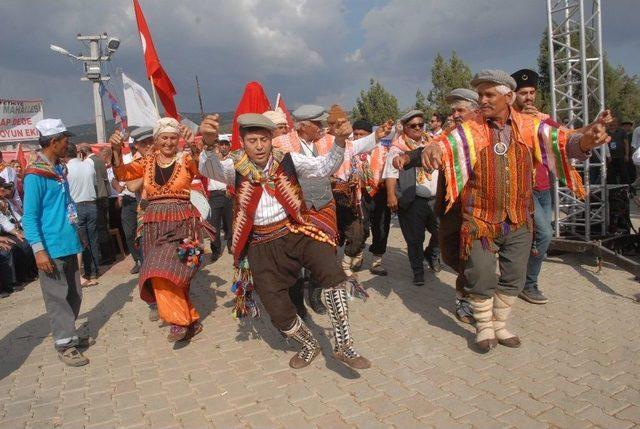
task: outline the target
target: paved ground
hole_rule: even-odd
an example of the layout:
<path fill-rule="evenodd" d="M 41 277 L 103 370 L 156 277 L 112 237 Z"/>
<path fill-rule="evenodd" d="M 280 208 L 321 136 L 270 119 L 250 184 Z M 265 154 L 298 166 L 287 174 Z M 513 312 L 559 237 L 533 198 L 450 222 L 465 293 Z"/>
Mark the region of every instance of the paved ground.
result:
<path fill-rule="evenodd" d="M 453 275 L 447 272 L 429 276 L 425 288 L 412 287 L 399 229 L 394 228 L 386 261 L 391 274 L 385 278 L 374 278 L 366 271 L 360 274 L 371 294 L 369 302 L 355 301 L 352 307 L 352 325 L 359 350 L 373 361 L 373 369 L 355 372 L 331 359 L 327 319 L 317 315 L 311 324 L 325 350 L 310 368 L 294 372 L 287 367 L 292 350 L 265 318 L 239 323 L 231 318 L 229 255 L 199 274 L 191 291 L 206 330 L 185 348 L 174 350 L 165 339 L 167 329 L 147 320 L 147 309 L 138 297 L 133 276 L 128 275 L 130 260 L 119 263 L 103 277 L 99 286 L 86 290 L 80 323 L 98 342 L 86 353 L 92 364 L 82 368 L 66 368 L 55 355 L 37 282 L 0 303 L 0 428 L 217 427 L 316 427 L 331 428 L 354 427 L 469 427 L 576 428 L 587 427 L 626 428 L 640 425 L 640 369 L 638 331 L 640 324 L 640 307 L 634 298 L 640 287 L 627 273 L 610 266 L 597 275 L 586 257 L 553 258 L 544 265 L 541 283 L 551 302 L 546 306 L 534 306 L 518 301 L 512 326 L 523 339 L 523 348 L 515 350 L 500 347 L 488 355 L 478 355 L 468 348 L 473 339 L 472 330 L 452 317 Z"/>

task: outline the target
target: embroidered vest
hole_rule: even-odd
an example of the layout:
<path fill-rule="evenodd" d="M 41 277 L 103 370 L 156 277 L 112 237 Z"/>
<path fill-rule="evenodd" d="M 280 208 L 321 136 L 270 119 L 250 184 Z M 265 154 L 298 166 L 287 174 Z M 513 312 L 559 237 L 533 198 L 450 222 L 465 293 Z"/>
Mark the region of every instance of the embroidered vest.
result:
<path fill-rule="evenodd" d="M 270 172 L 270 179 L 272 183 L 264 185 L 273 187 L 274 197 L 282 205 L 293 225 L 292 229 L 315 238 L 319 235 L 324 239 L 328 239 L 312 226 L 304 203 L 302 190 L 298 180 L 293 162 L 289 153 L 274 152 L 274 156 L 279 162 L 274 171 Z M 262 183 L 250 180 L 247 176 L 241 174 L 236 167 L 236 195 L 234 203 L 234 213 L 232 241 L 231 249 L 236 265 L 240 261 L 254 224 L 254 218 L 257 207 L 264 190 Z"/>

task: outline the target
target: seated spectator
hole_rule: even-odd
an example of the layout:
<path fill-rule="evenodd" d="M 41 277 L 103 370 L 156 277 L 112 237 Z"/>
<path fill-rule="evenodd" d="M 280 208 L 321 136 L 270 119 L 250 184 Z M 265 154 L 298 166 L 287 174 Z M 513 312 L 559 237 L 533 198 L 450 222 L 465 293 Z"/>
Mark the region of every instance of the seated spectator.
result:
<path fill-rule="evenodd" d="M 0 236 L 0 298 L 5 298 L 15 291 L 15 273 L 13 268 L 14 266 L 13 262 L 12 243 L 8 237 Z"/>

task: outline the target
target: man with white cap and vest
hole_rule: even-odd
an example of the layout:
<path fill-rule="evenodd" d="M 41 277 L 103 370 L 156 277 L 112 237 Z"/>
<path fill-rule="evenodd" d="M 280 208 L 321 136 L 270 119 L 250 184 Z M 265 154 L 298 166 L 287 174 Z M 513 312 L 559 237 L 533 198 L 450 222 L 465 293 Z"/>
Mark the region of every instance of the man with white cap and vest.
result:
<path fill-rule="evenodd" d="M 505 327 L 513 304 L 524 285 L 532 240 L 533 220 L 532 193 L 534 172 L 537 165 L 542 164 L 557 175 L 579 198 L 585 195 L 578 173 L 570 166 L 569 158 L 584 160 L 589 156 L 592 149 L 605 143 L 608 139 L 603 126 L 598 124 L 581 133 L 570 134 L 543 122 L 531 115 L 523 114 L 512 108 L 515 97 L 516 81 L 503 70 L 483 70 L 476 75 L 471 83 L 478 93 L 481 114 L 463 122 L 460 126 L 425 147 L 420 153 L 423 167 L 427 169 L 439 169 L 446 177 L 447 211 L 457 200 L 461 202 L 462 218 L 460 252 L 466 280 L 466 287 L 476 323 L 476 348 L 484 354 L 499 344 L 509 347 L 519 347 L 522 341 Z M 406 165 L 412 165 L 411 156 L 406 156 Z M 498 256 L 499 274 L 494 269 Z"/>
<path fill-rule="evenodd" d="M 335 345 L 334 357 L 353 368 L 362 369 L 370 367 L 370 362 L 354 350 L 350 327 L 347 293 L 350 283 L 336 260 L 330 236 L 312 222 L 304 202 L 303 191 L 299 183 L 300 177 L 310 180 L 327 178 L 342 163 L 346 141 L 352 131 L 350 124 L 345 120 L 333 126 L 335 141 L 326 155 L 312 156 L 272 149 L 272 134 L 276 127 L 271 120 L 260 114 L 242 114 L 238 118 L 243 149 L 233 153 L 230 159 L 221 161 L 210 151 L 205 149 L 200 156 L 200 171 L 208 177 L 236 185 L 232 250 L 235 264 L 240 270 L 238 281 L 234 285 L 238 299 L 235 314 L 241 317 L 251 312 L 257 312 L 251 299 L 252 287 L 256 290 L 274 325 L 285 335 L 300 344 L 301 349 L 290 361 L 290 366 L 296 369 L 308 366 L 320 351 L 319 343 L 299 316 L 287 290 L 296 282 L 302 267 L 308 268 L 323 288 L 322 297 L 332 322 Z M 207 149 L 217 137 L 218 129 L 217 116 L 207 116 L 199 127 Z"/>
<path fill-rule="evenodd" d="M 82 299 L 80 277 L 77 254 L 83 252 L 76 226 L 78 216 L 76 208 L 71 198 L 66 177 L 66 169 L 62 163 L 71 134 L 60 119 L 44 119 L 35 124 L 40 134 L 39 142 L 42 149 L 25 169 L 24 190 L 24 214 L 22 220 L 26 238 L 34 252 L 46 310 L 50 320 L 53 339 L 59 358 L 68 366 L 81 366 L 89 363 L 89 359 L 85 357 L 79 349 L 88 347 L 92 342 L 90 338 L 80 336 L 76 330 L 75 321 L 79 315 Z"/>
<path fill-rule="evenodd" d="M 352 156 L 370 152 L 375 148 L 379 140 L 391 131 L 388 123 L 369 136 L 348 142 L 343 163 L 337 168 L 333 177 L 310 180 L 301 178 L 300 182 L 307 207 L 313 224 L 328 235 L 333 243 L 337 243 L 346 238 L 347 245 L 353 242 L 345 251 L 347 261 L 341 265 L 351 277 L 351 259 L 360 253 L 364 244 L 362 232 L 359 239 L 352 234 L 357 229 L 350 230 L 348 238 L 344 233 L 347 225 L 358 227 L 344 221 L 342 235 L 339 229 L 333 190 L 332 180 L 344 182 L 349 179 Z M 339 121 L 346 120 L 346 115 L 339 106 L 333 105 L 330 114 L 323 107 L 315 105 L 304 105 L 292 112 L 297 132 L 281 136 L 274 140 L 274 146 L 282 150 L 304 154 L 308 156 L 319 156 L 327 154 L 333 146 L 334 136 L 324 131 L 325 121 L 330 127 Z M 314 274 L 310 272 L 310 281 L 309 300 L 312 307 L 320 315 L 326 311 L 319 300 L 320 292 L 314 279 Z M 292 296 L 301 313 L 304 314 L 301 286 L 304 282 L 298 282 L 298 286 L 290 289 Z"/>
<path fill-rule="evenodd" d="M 434 209 L 438 171 L 431 174 L 420 166 L 404 170 L 399 170 L 392 165 L 393 158 L 403 152 L 413 150 L 423 146 L 427 141 L 424 130 L 424 112 L 417 110 L 412 110 L 401 116 L 402 134 L 395 139 L 389 153 L 383 175 L 386 182 L 388 206 L 393 211 L 397 211 L 402 234 L 407 244 L 407 253 L 413 274 L 413 283 L 417 286 L 424 286 L 424 260 L 426 259 L 431 270 L 438 273 L 441 269 L 440 252 L 438 238 L 438 220 L 435 214 Z M 423 250 L 426 229 L 431 235 L 428 246 Z"/>

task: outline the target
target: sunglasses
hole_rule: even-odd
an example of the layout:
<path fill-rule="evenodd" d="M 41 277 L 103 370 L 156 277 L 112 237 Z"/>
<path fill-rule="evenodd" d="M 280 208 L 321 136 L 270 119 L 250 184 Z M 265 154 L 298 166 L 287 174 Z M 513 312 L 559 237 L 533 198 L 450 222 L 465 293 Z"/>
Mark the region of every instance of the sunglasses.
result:
<path fill-rule="evenodd" d="M 412 124 L 407 124 L 407 127 L 413 129 L 422 129 L 425 125 L 425 123 L 414 123 Z"/>

